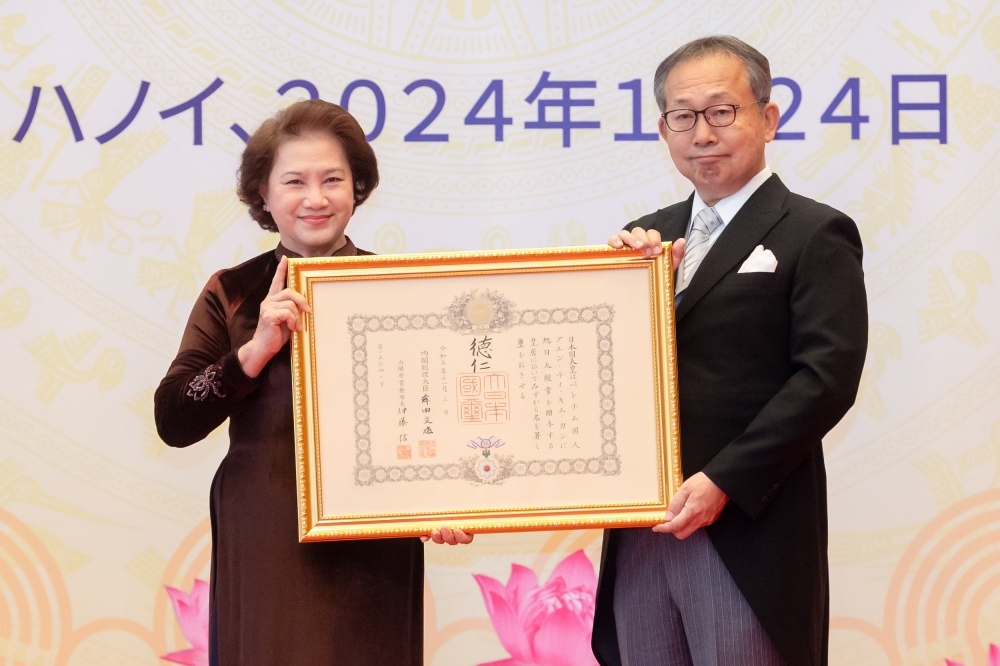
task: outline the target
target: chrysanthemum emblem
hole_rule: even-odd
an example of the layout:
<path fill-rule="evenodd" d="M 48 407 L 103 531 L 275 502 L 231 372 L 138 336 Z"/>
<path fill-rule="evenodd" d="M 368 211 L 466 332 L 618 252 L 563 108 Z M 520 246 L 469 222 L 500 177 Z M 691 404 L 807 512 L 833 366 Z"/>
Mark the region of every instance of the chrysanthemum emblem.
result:
<path fill-rule="evenodd" d="M 488 297 L 483 296 L 470 300 L 466 307 L 465 314 L 471 324 L 481 327 L 486 326 L 492 321 L 494 315 L 494 305 Z"/>

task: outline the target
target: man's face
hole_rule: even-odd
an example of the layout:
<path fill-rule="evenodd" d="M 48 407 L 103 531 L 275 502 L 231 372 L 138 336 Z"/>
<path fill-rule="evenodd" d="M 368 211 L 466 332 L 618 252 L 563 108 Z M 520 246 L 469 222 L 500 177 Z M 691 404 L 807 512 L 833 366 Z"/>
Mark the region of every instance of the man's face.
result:
<path fill-rule="evenodd" d="M 676 132 L 669 129 L 661 117 L 659 121 L 659 132 L 666 142 L 677 170 L 693 183 L 699 194 L 708 205 L 714 205 L 717 201 L 738 191 L 765 166 L 764 147 L 774 138 L 779 118 L 778 106 L 769 102 L 761 111 L 748 84 L 746 70 L 741 60 L 728 54 L 712 54 L 705 57 L 680 62 L 668 74 L 665 84 L 666 110 L 687 109 L 700 110 L 715 104 L 740 104 L 734 123 L 726 127 L 713 127 L 699 114 L 695 127 L 685 132 Z"/>

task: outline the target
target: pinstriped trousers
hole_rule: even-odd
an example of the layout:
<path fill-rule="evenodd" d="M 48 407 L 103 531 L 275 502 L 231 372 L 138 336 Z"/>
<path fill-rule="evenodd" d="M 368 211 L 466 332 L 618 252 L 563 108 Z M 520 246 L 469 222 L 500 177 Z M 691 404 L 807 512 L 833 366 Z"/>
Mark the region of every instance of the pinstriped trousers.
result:
<path fill-rule="evenodd" d="M 699 529 L 683 542 L 672 535 L 654 533 L 648 528 L 616 530 L 618 542 L 614 594 L 614 614 L 623 666 L 781 666 L 785 664 L 731 577 L 704 529 Z"/>

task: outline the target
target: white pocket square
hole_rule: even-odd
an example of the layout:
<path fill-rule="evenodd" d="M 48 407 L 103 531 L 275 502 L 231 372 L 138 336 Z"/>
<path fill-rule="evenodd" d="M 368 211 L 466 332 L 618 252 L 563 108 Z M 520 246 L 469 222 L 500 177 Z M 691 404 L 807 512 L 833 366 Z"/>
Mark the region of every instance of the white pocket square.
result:
<path fill-rule="evenodd" d="M 778 263 L 776 258 L 770 250 L 765 250 L 762 245 L 758 245 L 739 269 L 738 273 L 768 272 L 773 273 L 776 269 Z"/>

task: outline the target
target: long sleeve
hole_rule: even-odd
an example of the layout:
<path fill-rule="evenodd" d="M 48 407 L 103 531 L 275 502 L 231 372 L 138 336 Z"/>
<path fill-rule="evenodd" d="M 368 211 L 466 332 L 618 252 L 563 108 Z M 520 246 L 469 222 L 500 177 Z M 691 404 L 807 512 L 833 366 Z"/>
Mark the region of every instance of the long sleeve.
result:
<path fill-rule="evenodd" d="M 154 398 L 154 413 L 157 430 L 161 439 L 170 446 L 183 447 L 201 440 L 228 418 L 236 405 L 256 388 L 257 381 L 246 376 L 237 357 L 237 349 L 231 340 L 227 302 L 217 273 L 211 278 L 195 303 L 185 329 L 178 353 L 156 391 Z"/>
<path fill-rule="evenodd" d="M 751 517 L 759 515 L 788 476 L 843 416 L 855 401 L 867 347 L 867 305 L 861 259 L 862 249 L 856 225 L 843 215 L 827 219 L 818 225 L 805 244 L 797 265 L 790 296 L 789 359 L 792 373 L 740 436 L 725 446 L 705 467 L 704 471 L 731 499 Z"/>

